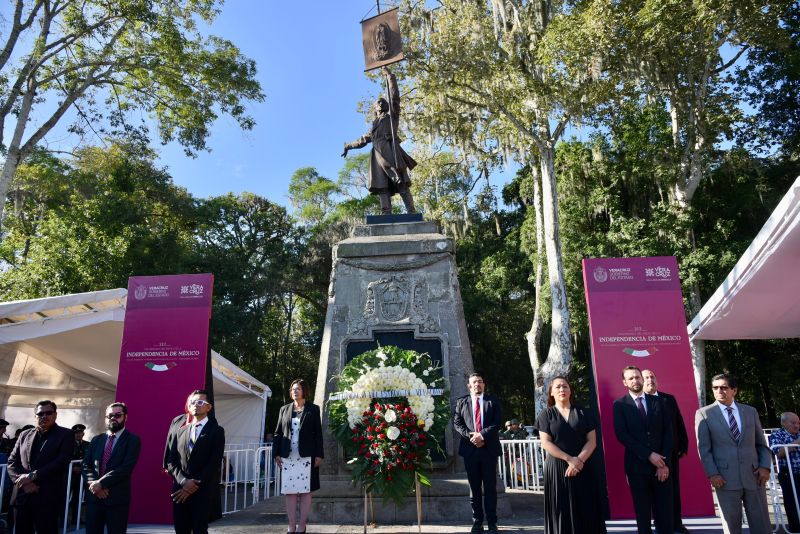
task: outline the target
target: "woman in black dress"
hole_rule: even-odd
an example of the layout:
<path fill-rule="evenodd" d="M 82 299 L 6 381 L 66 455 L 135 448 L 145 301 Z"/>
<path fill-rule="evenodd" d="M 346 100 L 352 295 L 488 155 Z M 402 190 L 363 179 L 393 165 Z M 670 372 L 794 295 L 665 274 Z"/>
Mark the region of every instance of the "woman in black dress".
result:
<path fill-rule="evenodd" d="M 600 483 L 591 464 L 590 460 L 596 447 L 596 420 L 590 412 L 572 403 L 572 391 L 566 378 L 559 376 L 552 380 L 548 389 L 548 408 L 539 414 L 536 424 L 543 447 L 547 453 L 544 468 L 545 500 L 545 534 L 606 534 L 606 529 L 601 504 Z"/>
<path fill-rule="evenodd" d="M 322 463 L 324 455 L 320 410 L 318 406 L 306 400 L 309 394 L 309 387 L 304 379 L 296 379 L 290 386 L 290 396 L 294 401 L 283 406 L 280 410 L 273 440 L 273 452 L 277 466 L 282 470 L 282 491 L 285 495 L 290 533 L 305 533 L 307 519 L 311 508 L 312 492 L 319 489 L 319 467 Z M 297 515 L 298 501 L 300 510 L 299 519 Z M 285 462 L 287 469 L 282 469 Z"/>

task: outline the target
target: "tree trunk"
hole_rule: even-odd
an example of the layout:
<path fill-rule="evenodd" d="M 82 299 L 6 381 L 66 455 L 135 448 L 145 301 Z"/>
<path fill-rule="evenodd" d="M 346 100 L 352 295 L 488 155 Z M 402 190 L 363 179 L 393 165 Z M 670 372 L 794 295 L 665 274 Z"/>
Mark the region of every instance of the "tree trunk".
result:
<path fill-rule="evenodd" d="M 697 395 L 700 407 L 706 405 L 706 366 L 705 343 L 703 339 L 696 339 L 691 342 L 691 348 L 693 368 Z M 696 283 L 691 286 L 688 300 L 690 317 L 696 316 L 702 307 L 702 302 L 699 288 Z"/>
<path fill-rule="evenodd" d="M 543 385 L 543 381 L 539 375 L 539 369 L 542 358 L 540 352 L 541 337 L 544 323 L 541 312 L 541 295 L 544 284 L 544 265 L 543 256 L 544 239 L 543 218 L 541 204 L 541 190 L 539 173 L 537 167 L 531 166 L 531 179 L 533 183 L 533 203 L 535 219 L 536 258 L 534 263 L 535 275 L 535 309 L 531 328 L 526 334 L 528 355 L 533 373 L 534 383 L 537 389 Z M 539 414 L 546 405 L 546 400 L 543 395 L 535 395 L 535 416 Z"/>
<path fill-rule="evenodd" d="M 547 358 L 539 370 L 536 387 L 536 404 L 540 405 L 546 401 L 545 394 L 550 381 L 556 376 L 568 374 L 572 360 L 572 349 L 570 331 L 570 322 L 561 249 L 554 161 L 554 143 L 549 141 L 546 145 L 540 146 L 541 181 L 542 185 L 544 243 L 545 247 L 551 296 L 551 340 Z"/>

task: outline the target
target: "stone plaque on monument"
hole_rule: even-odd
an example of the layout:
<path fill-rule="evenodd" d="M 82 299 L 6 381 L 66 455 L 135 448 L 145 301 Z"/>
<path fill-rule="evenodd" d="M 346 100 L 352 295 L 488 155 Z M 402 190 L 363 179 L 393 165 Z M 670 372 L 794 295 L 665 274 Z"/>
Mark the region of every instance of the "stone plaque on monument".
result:
<path fill-rule="evenodd" d="M 453 241 L 440 233 L 436 223 L 424 221 L 416 214 L 408 216 L 411 222 L 403 222 L 404 216 L 373 217 L 370 224 L 354 227 L 351 237 L 340 242 L 334 247 L 327 313 L 315 392 L 315 403 L 324 407 L 323 427 L 328 428 L 327 400 L 337 389 L 336 377 L 351 358 L 378 346 L 391 345 L 427 353 L 436 361 L 441 363 L 450 394 L 451 410 L 457 398 L 467 394 L 466 382 L 473 366 L 457 275 Z M 444 455 L 435 455 L 432 487 L 423 489 L 423 521 L 452 520 L 470 521 L 469 487 L 461 458 L 457 457 L 458 435 L 449 427 L 443 443 Z M 316 520 L 340 523 L 359 523 L 363 515 L 363 494 L 350 482 L 351 474 L 336 440 L 331 437 L 325 441 L 325 462 L 321 469 L 321 489 L 315 493 L 312 513 Z M 416 507 L 413 496 L 409 496 L 407 506 L 374 504 L 375 518 L 378 522 L 416 521 Z M 501 516 L 511 514 L 505 494 L 498 493 L 498 512 Z"/>

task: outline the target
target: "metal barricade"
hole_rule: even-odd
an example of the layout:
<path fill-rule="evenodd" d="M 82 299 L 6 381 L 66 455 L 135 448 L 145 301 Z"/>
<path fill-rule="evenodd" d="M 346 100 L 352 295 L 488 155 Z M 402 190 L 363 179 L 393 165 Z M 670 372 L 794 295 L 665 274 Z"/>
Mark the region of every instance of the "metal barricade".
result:
<path fill-rule="evenodd" d="M 70 504 L 73 498 L 71 487 L 73 477 L 72 470 L 73 466 L 81 466 L 81 460 L 73 460 L 69 465 L 66 483 L 66 488 L 63 515 L 62 533 L 65 534 L 69 531 L 69 523 Z M 8 509 L 2 508 L 6 500 L 2 498 L 5 491 L 10 491 L 9 482 L 6 480 L 7 476 L 7 464 L 0 464 L 0 514 L 6 514 L 7 517 L 11 512 L 10 506 Z M 81 527 L 81 513 L 85 487 L 85 481 L 81 475 L 81 483 L 78 490 L 76 507 L 76 523 L 71 531 L 78 531 Z M 6 528 L 9 522 L 6 522 Z"/>
<path fill-rule="evenodd" d="M 226 449 L 222 462 L 221 477 L 220 483 L 223 489 L 223 516 L 235 512 L 252 505 L 275 494 L 279 483 L 274 469 L 271 444 L 254 448 Z"/>
<path fill-rule="evenodd" d="M 498 470 L 504 483 L 507 488 L 538 492 L 543 492 L 543 471 L 545 452 L 541 445 L 541 439 L 527 439 L 525 440 L 501 440 L 502 455 L 498 460 Z"/>
<path fill-rule="evenodd" d="M 798 501 L 798 486 L 794 476 L 791 476 L 791 464 L 789 456 L 790 449 L 795 449 L 800 448 L 800 445 L 792 444 L 780 444 L 773 447 L 783 450 L 789 473 L 788 481 L 791 486 L 793 497 L 788 503 L 782 488 L 779 483 L 778 478 L 781 472 L 780 463 L 776 461 L 772 464 L 771 469 L 770 479 L 768 483 L 769 499 L 772 505 L 775 518 L 775 530 L 781 525 L 787 533 L 794 534 L 798 531 L 789 530 L 788 520 L 784 511 L 788 507 L 793 505 L 800 514 L 800 504 Z M 781 508 L 781 501 L 783 505 Z"/>
<path fill-rule="evenodd" d="M 73 466 L 81 467 L 82 460 L 74 460 L 69 463 L 66 488 L 65 504 L 63 514 L 64 517 L 62 533 L 65 534 L 68 530 L 68 524 L 70 509 L 70 504 L 73 498 L 71 486 L 73 478 Z M 76 509 L 76 520 L 73 532 L 80 530 L 82 505 L 83 505 L 86 482 L 83 476 L 79 474 L 80 478 L 80 483 L 78 489 Z"/>
<path fill-rule="evenodd" d="M 8 510 L 4 509 L 5 500 L 4 496 L 6 491 L 10 491 L 10 488 L 6 486 L 7 469 L 7 465 L 3 463 L 0 467 L 0 526 L 5 529 L 8 529 L 8 524 L 7 515 L 3 515 L 11 512 Z"/>

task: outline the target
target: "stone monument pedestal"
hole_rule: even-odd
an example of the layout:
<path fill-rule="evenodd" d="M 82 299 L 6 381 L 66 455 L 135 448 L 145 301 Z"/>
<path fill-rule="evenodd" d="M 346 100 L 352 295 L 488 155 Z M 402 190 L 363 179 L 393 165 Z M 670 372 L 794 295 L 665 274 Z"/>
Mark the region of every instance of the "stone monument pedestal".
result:
<path fill-rule="evenodd" d="M 315 392 L 315 403 L 323 408 L 323 428 L 328 426 L 327 398 L 339 390 L 335 378 L 351 358 L 379 346 L 392 345 L 428 354 L 442 366 L 452 409 L 456 399 L 467 394 L 467 378 L 473 368 L 457 274 L 453 241 L 440 233 L 436 223 L 423 221 L 418 214 L 370 217 L 369 224 L 354 227 L 351 236 L 335 245 L 327 311 Z M 443 444 L 444 455 L 434 456 L 434 471 L 431 488 L 423 488 L 423 521 L 471 521 L 468 485 L 462 459 L 457 455 L 458 436 L 449 424 Z M 351 474 L 338 443 L 329 433 L 325 443 L 325 461 L 321 469 L 321 489 L 314 494 L 312 517 L 313 522 L 359 523 L 363 521 L 364 496 L 351 482 Z M 372 507 L 376 522 L 385 523 L 416 521 L 416 500 L 411 494 L 404 506 L 384 505 L 381 499 L 373 499 Z M 503 488 L 498 478 L 498 516 L 507 517 L 512 513 Z"/>

